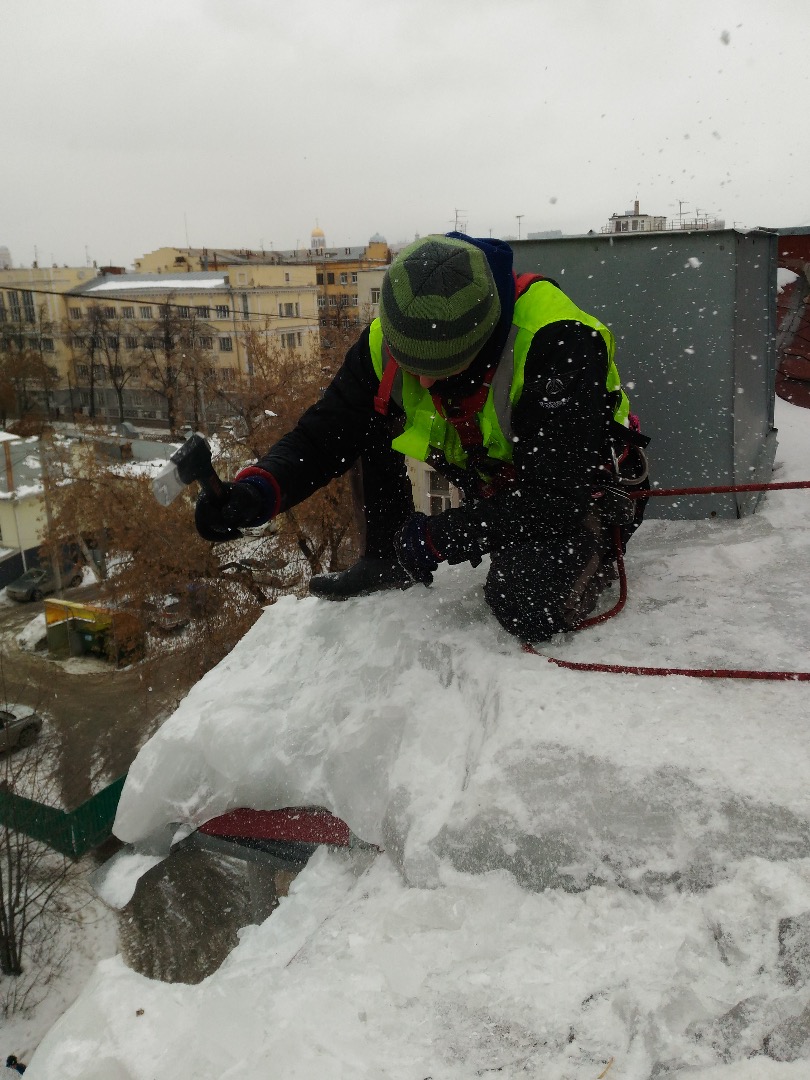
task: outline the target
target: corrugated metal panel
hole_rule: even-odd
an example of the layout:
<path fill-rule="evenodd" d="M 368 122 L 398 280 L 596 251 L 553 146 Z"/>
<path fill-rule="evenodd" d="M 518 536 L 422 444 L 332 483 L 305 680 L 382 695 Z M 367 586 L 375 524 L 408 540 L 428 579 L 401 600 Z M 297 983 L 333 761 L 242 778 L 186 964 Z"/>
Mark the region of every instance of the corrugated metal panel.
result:
<path fill-rule="evenodd" d="M 121 777 L 70 813 L 0 789 L 0 824 L 44 843 L 55 850 L 76 860 L 109 838 L 125 777 Z"/>
<path fill-rule="evenodd" d="M 516 271 L 541 273 L 554 279 L 579 306 L 602 319 L 617 337 L 617 365 L 646 433 L 652 437 L 649 453 L 653 481 L 662 487 L 760 482 L 769 480 L 777 442 L 772 422 L 774 405 L 777 236 L 772 232 L 711 231 L 587 236 L 513 243 Z M 752 511 L 756 496 L 719 495 L 650 500 L 648 516 L 675 518 L 733 517 Z"/>

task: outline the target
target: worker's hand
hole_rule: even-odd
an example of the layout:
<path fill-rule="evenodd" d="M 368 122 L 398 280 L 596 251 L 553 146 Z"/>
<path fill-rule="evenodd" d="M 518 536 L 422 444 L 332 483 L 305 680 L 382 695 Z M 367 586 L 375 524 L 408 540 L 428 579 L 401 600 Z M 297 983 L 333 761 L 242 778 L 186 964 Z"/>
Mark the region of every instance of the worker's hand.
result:
<path fill-rule="evenodd" d="M 234 483 L 223 483 L 224 497 L 216 499 L 205 490 L 200 491 L 195 508 L 195 527 L 203 539 L 213 542 L 221 542 L 240 538 L 243 534 L 240 529 L 258 526 L 270 520 L 273 515 L 266 495 L 260 486 L 252 482 L 238 481 Z"/>
<path fill-rule="evenodd" d="M 430 520 L 424 513 L 416 513 L 408 520 L 395 536 L 395 553 L 402 567 L 415 582 L 420 582 L 427 586 L 432 585 L 433 573 L 444 558 L 435 548 L 430 531 Z"/>

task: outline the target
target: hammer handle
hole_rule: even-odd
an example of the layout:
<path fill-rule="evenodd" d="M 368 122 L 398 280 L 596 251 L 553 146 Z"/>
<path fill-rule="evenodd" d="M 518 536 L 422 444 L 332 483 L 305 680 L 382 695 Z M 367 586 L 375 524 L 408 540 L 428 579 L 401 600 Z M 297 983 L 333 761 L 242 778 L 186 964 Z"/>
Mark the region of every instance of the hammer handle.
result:
<path fill-rule="evenodd" d="M 225 502 L 227 495 L 225 486 L 213 468 L 211 468 L 210 474 L 200 479 L 200 487 L 214 500 L 219 503 Z"/>

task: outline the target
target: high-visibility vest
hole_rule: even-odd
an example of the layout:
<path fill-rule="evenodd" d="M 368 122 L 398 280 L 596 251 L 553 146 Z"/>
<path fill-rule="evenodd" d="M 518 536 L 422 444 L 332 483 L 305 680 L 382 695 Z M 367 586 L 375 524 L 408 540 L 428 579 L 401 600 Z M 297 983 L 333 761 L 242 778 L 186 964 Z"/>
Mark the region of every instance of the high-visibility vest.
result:
<path fill-rule="evenodd" d="M 533 337 L 543 327 L 562 321 L 578 322 L 600 334 L 606 346 L 608 364 L 605 384 L 608 393 L 614 396 L 614 419 L 624 427 L 628 427 L 629 401 L 623 390 L 614 358 L 615 344 L 612 333 L 596 318 L 582 311 L 549 280 L 535 280 L 515 302 L 511 329 L 495 370 L 483 408 L 475 416 L 488 457 L 511 464 L 514 438 L 511 424 L 512 411 L 522 395 L 526 360 Z M 392 440 L 392 448 L 412 458 L 425 461 L 432 452 L 439 451 L 449 464 L 466 469 L 468 457 L 455 426 L 440 413 L 429 389 L 422 387 L 417 377 L 401 370 L 401 404 L 405 413 L 404 432 Z M 382 381 L 385 364 L 381 321 L 375 318 L 370 327 L 369 346 L 376 376 Z"/>

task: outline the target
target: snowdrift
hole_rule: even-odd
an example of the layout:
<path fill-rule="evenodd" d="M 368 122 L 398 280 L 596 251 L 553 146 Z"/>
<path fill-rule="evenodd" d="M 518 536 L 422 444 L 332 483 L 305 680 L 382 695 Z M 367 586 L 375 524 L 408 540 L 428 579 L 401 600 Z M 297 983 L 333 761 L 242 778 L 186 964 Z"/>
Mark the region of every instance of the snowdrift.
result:
<path fill-rule="evenodd" d="M 136 759 L 124 790 L 114 830 L 121 838 L 155 851 L 176 833 L 235 807 L 323 806 L 345 820 L 356 835 L 384 852 L 319 852 L 266 923 L 248 928 L 221 970 L 196 987 L 154 983 L 109 960 L 38 1050 L 27 1075 L 64 1080 L 269 1076 L 348 1080 L 539 1076 L 582 1080 L 693 1076 L 708 1080 L 792 1080 L 810 1071 L 810 818 L 807 684 L 634 677 L 565 671 L 526 653 L 495 625 L 481 597 L 484 567 L 444 568 L 433 587 L 338 604 L 289 599 L 272 606 L 231 654 L 193 690 Z M 810 623 L 805 577 L 810 546 L 810 492 L 772 493 L 758 515 L 735 522 L 650 522 L 627 552 L 631 594 L 625 613 L 597 628 L 543 645 L 544 653 L 576 660 L 686 667 L 809 669 Z M 778 480 L 808 479 L 810 414 L 779 402 Z"/>

